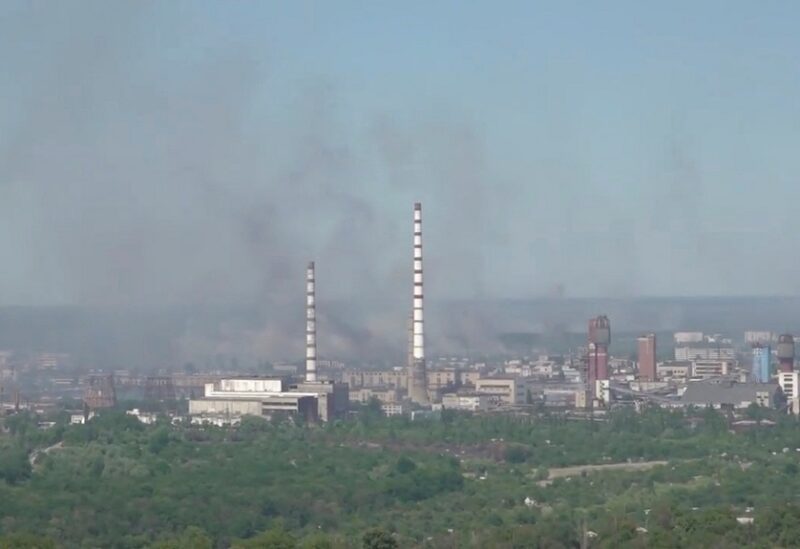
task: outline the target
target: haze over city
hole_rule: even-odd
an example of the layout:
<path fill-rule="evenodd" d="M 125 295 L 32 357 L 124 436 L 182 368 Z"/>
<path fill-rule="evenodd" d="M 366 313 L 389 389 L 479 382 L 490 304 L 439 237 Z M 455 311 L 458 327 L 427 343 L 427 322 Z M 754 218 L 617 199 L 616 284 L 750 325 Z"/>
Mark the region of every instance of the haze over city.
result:
<path fill-rule="evenodd" d="M 572 297 L 797 295 L 796 259 L 798 150 L 797 6 L 792 3 L 681 3 L 659 8 L 631 1 L 591 7 L 570 3 L 507 3 L 503 5 L 413 2 L 395 6 L 346 3 L 247 4 L 127 2 L 5 2 L 0 9 L 0 100 L 0 249 L 5 264 L 0 276 L 0 303 L 8 305 L 102 305 L 127 306 L 264 303 L 296 307 L 296 282 L 308 257 L 318 261 L 321 295 L 361 303 L 407 293 L 407 208 L 414 199 L 426 203 L 428 293 L 438 299 L 547 297 L 559 286 Z"/>
<path fill-rule="evenodd" d="M 800 3 L 790 2 L 469 2 L 6 0 L 0 11 L 0 549 L 257 549 L 788 548 L 800 545 L 800 270 L 798 266 L 800 143 Z"/>

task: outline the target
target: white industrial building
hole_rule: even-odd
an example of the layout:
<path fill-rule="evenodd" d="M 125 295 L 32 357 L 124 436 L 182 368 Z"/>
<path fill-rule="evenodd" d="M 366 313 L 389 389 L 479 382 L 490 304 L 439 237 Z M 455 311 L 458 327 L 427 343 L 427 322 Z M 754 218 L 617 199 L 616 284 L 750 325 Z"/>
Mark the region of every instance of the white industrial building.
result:
<path fill-rule="evenodd" d="M 778 372 L 778 382 L 782 390 L 787 401 L 788 410 L 795 415 L 800 414 L 800 372 L 796 371 L 789 372 Z"/>
<path fill-rule="evenodd" d="M 714 343 L 705 343 L 703 344 L 695 344 L 684 346 L 676 346 L 674 352 L 674 360 L 679 361 L 712 360 L 735 361 L 735 350 L 733 346 Z"/>
<path fill-rule="evenodd" d="M 400 416 L 406 414 L 409 410 L 407 404 L 400 402 L 396 402 L 392 403 L 383 403 L 381 406 L 381 410 L 384 415 L 388 417 L 396 416 Z"/>
<path fill-rule="evenodd" d="M 489 395 L 475 392 L 470 393 L 449 393 L 442 395 L 442 400 L 441 404 L 444 409 L 476 412 L 489 410 Z"/>
<path fill-rule="evenodd" d="M 701 381 L 689 383 L 681 398 L 681 403 L 685 405 L 704 406 L 711 406 L 715 408 L 727 408 L 743 409 L 753 404 L 769 408 L 777 408 L 784 397 L 778 384 L 743 383 L 727 380 L 714 380 L 712 381 Z"/>
<path fill-rule="evenodd" d="M 203 398 L 189 400 L 189 412 L 191 416 L 214 417 L 237 417 L 245 415 L 270 416 L 279 413 L 299 415 L 309 421 L 327 421 L 346 412 L 348 404 L 348 390 L 346 385 L 338 383 L 321 381 L 306 382 L 290 385 L 286 379 L 278 378 L 229 378 L 206 384 Z"/>
<path fill-rule="evenodd" d="M 692 378 L 699 379 L 707 379 L 715 377 L 724 376 L 732 373 L 732 361 L 724 360 L 694 360 L 692 363 Z"/>
<path fill-rule="evenodd" d="M 674 336 L 674 344 L 679 345 L 693 343 L 698 343 L 703 342 L 704 338 L 704 334 L 701 332 L 675 332 L 673 338 Z"/>
<path fill-rule="evenodd" d="M 526 403 L 527 387 L 526 379 L 515 377 L 489 377 L 475 380 L 475 391 L 478 393 L 486 394 L 495 396 L 499 404 L 506 405 L 516 405 Z"/>

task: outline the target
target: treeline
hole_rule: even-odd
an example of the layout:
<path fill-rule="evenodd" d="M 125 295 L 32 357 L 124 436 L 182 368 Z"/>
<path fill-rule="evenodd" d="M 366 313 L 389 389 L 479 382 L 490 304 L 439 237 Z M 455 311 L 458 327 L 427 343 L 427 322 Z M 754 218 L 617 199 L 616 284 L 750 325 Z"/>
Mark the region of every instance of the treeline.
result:
<path fill-rule="evenodd" d="M 445 414 L 442 419 L 419 422 L 383 418 L 367 408 L 361 419 L 322 426 L 301 426 L 250 418 L 234 429 L 160 423 L 148 427 L 121 411 L 104 412 L 85 425 L 70 426 L 62 416 L 51 429 L 37 429 L 37 418 L 22 414 L 5 419 L 6 433 L 0 439 L 0 547 L 214 547 L 591 547 L 738 547 L 791 546 L 790 540 L 800 539 L 800 516 L 798 512 L 800 427 L 794 419 L 772 416 L 775 423 L 737 434 L 730 431 L 729 418 L 715 411 L 618 410 L 604 421 L 576 422 L 558 416 L 514 417 Z M 644 471 L 613 471 L 545 481 L 549 468 L 563 465 L 635 461 L 664 458 L 670 464 Z M 769 413 L 751 410 L 757 420 Z"/>

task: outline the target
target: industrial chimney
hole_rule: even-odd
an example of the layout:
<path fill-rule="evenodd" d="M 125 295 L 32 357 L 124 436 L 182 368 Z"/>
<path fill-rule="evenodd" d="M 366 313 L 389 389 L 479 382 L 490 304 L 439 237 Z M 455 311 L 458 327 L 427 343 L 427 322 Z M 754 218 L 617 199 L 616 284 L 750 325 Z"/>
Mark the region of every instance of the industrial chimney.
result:
<path fill-rule="evenodd" d="M 316 342 L 316 323 L 315 300 L 315 265 L 312 260 L 308 265 L 306 273 L 306 371 L 305 382 L 317 382 L 316 369 L 316 359 L 317 355 Z"/>
<path fill-rule="evenodd" d="M 422 210 L 421 203 L 415 203 L 414 207 L 413 228 L 413 298 L 412 321 L 412 357 L 413 361 L 409 377 L 409 396 L 413 402 L 422 405 L 428 405 L 427 381 L 424 348 L 423 292 L 422 230 Z"/>

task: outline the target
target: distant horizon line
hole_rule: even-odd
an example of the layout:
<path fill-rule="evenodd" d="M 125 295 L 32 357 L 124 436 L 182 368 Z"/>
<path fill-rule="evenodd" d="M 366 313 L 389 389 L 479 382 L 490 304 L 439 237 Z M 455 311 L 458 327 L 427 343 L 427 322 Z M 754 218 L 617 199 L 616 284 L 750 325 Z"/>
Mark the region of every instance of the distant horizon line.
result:
<path fill-rule="evenodd" d="M 516 302 L 599 301 L 620 302 L 640 300 L 660 301 L 665 300 L 681 301 L 704 300 L 728 300 L 735 301 L 756 299 L 763 300 L 800 299 L 800 293 L 796 294 L 754 294 L 744 295 L 699 294 L 689 295 L 645 294 L 633 296 L 548 296 L 544 295 L 520 297 L 451 297 L 439 298 L 427 296 L 429 303 L 488 302 Z M 252 307 L 262 303 L 270 303 L 269 299 L 256 299 L 245 301 L 176 302 L 160 304 L 146 303 L 142 304 L 122 303 L 64 303 L 42 304 L 0 304 L 0 309 L 145 309 L 223 307 Z M 368 298 L 361 301 L 387 302 L 404 300 L 405 295 L 376 298 Z M 318 298 L 319 302 L 325 303 L 354 302 L 352 297 Z"/>

